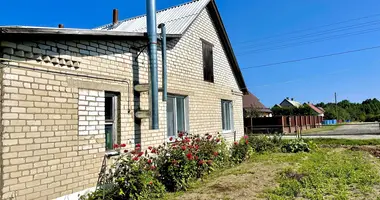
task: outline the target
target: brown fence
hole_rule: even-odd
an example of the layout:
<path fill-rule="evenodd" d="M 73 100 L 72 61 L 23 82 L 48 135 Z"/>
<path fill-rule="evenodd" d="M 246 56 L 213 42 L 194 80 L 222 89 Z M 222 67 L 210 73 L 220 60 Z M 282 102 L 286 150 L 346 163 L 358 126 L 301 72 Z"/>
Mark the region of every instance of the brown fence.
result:
<path fill-rule="evenodd" d="M 323 118 L 319 116 L 274 116 L 276 117 L 260 118 L 245 118 L 244 120 L 245 132 L 248 133 L 293 133 L 299 131 L 315 128 L 321 127 Z"/>

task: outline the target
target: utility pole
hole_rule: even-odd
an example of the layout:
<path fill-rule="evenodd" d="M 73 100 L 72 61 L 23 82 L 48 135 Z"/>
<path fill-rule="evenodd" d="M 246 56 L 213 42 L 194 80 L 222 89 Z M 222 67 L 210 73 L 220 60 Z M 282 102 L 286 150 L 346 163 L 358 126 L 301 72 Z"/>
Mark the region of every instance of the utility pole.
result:
<path fill-rule="evenodd" d="M 337 103 L 337 95 L 335 91 L 334 95 L 335 97 L 335 103 L 336 107 L 335 107 L 337 119 L 335 120 L 339 120 L 338 108 Z"/>

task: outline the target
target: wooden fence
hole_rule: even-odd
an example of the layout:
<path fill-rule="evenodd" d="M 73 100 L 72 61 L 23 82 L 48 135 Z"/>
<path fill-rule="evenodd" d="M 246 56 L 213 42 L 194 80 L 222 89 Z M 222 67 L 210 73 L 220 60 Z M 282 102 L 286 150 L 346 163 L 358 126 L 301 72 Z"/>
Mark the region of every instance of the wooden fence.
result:
<path fill-rule="evenodd" d="M 298 131 L 321 127 L 322 125 L 323 117 L 317 116 L 274 116 L 276 117 L 258 118 L 245 118 L 244 120 L 245 132 L 248 133 L 294 133 Z"/>

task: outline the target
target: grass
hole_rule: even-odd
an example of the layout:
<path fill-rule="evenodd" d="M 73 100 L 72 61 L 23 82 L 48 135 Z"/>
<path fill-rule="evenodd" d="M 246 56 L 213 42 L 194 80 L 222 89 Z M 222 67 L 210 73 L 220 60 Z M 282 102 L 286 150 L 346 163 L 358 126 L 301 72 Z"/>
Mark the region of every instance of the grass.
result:
<path fill-rule="evenodd" d="M 375 198 L 378 194 L 372 189 L 377 185 L 380 180 L 379 174 L 377 170 L 370 161 L 371 159 L 367 153 L 356 151 L 351 151 L 342 149 L 334 150 L 327 150 L 323 150 L 312 154 L 297 167 L 289 167 L 283 170 L 278 177 L 279 187 L 267 190 L 266 197 L 270 199 L 292 199 L 296 198 L 315 199 L 323 199 L 328 198 L 335 199 L 364 198 L 368 199 Z"/>
<path fill-rule="evenodd" d="M 319 128 L 315 128 L 302 131 L 302 134 L 319 133 L 327 131 L 332 131 L 343 125 L 344 124 L 339 124 L 335 125 L 323 126 Z"/>
<path fill-rule="evenodd" d="M 305 141 L 311 141 L 316 144 L 319 145 L 348 145 L 352 146 L 359 145 L 359 146 L 366 145 L 380 145 L 380 139 L 373 139 L 357 140 L 343 139 L 325 138 L 304 138 Z"/>
<path fill-rule="evenodd" d="M 194 182 L 191 188 L 185 192 L 166 194 L 165 199 L 195 200 L 218 199 L 330 199 L 376 199 L 380 194 L 380 163 L 378 159 L 371 157 L 369 153 L 361 151 L 353 151 L 343 148 L 323 148 L 319 150 L 311 153 L 299 153 L 295 154 L 277 153 L 273 153 L 255 154 L 251 160 L 235 167 L 215 172 L 206 177 L 205 179 Z M 324 142 L 332 143 L 349 144 L 355 143 L 352 141 L 329 140 Z M 365 144 L 380 143 L 380 140 L 368 141 Z"/>

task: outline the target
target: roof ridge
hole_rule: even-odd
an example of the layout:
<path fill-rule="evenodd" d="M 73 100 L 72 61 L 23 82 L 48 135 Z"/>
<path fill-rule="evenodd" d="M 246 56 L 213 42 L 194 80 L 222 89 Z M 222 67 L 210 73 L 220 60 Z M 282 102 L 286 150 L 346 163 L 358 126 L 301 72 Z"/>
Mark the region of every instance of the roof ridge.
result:
<path fill-rule="evenodd" d="M 197 2 L 202 1 L 200 0 L 194 0 L 187 2 L 170 7 L 160 10 L 156 11 L 156 13 L 160 13 L 165 11 L 180 7 Z M 128 21 L 137 19 L 142 18 L 146 16 L 146 14 L 144 14 L 136 16 L 121 20 L 116 23 L 116 26 L 120 25 L 120 24 L 125 22 Z M 112 27 L 113 25 L 114 24 L 110 23 L 108 24 L 94 28 L 95 29 L 102 29 Z"/>

